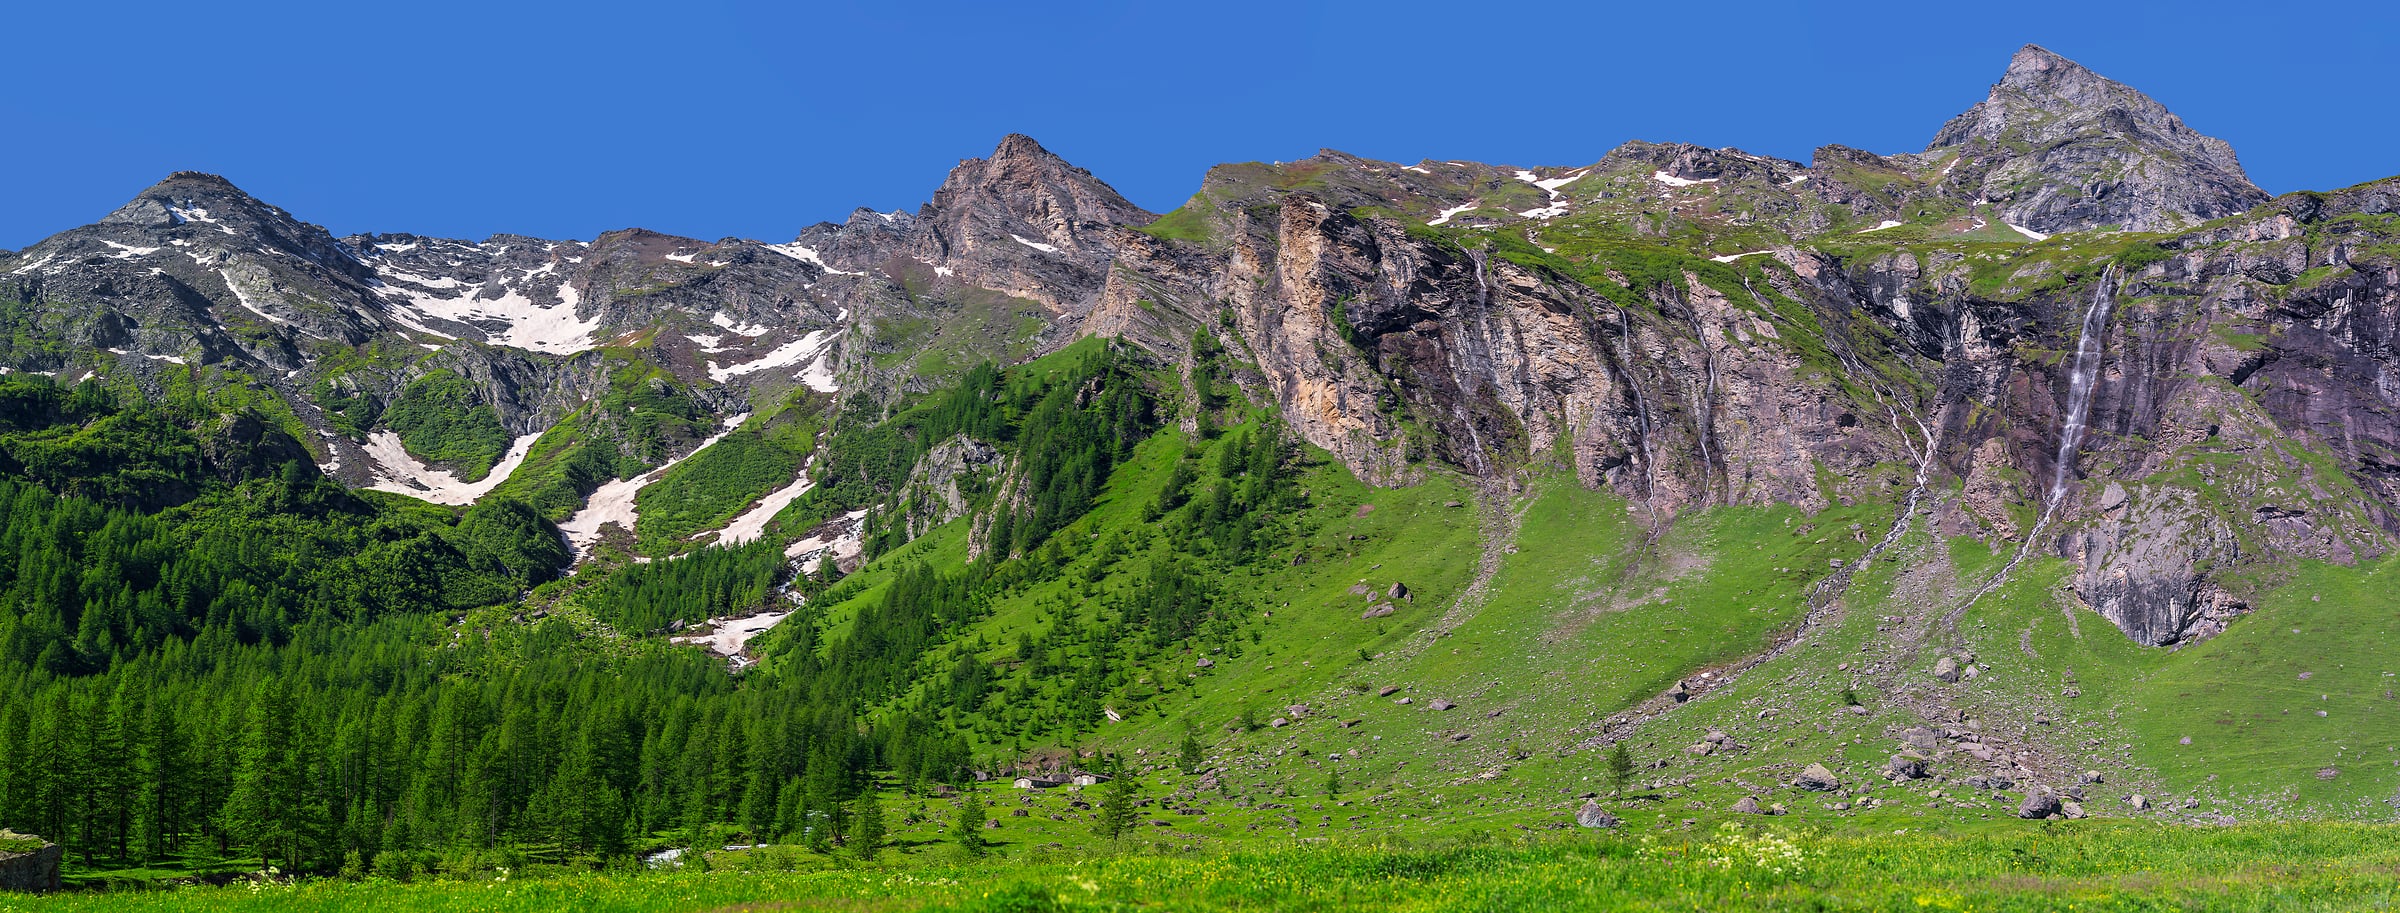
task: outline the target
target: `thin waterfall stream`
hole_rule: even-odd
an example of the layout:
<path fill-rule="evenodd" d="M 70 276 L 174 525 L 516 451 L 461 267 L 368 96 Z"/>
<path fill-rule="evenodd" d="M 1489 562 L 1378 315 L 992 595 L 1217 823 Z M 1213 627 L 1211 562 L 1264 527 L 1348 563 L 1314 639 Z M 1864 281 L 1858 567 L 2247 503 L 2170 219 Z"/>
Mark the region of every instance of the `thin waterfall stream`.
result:
<path fill-rule="evenodd" d="M 2089 411 L 2102 362 L 2107 324 L 2113 305 L 2112 282 L 2115 276 L 2115 265 L 2105 266 L 2083 315 L 2076 352 L 2071 368 L 2067 404 L 2052 482 L 2046 492 L 2042 510 L 2014 556 L 1966 602 L 1945 617 L 1952 625 L 1969 607 L 2001 586 L 2041 539 L 2065 495 L 2088 423 Z"/>

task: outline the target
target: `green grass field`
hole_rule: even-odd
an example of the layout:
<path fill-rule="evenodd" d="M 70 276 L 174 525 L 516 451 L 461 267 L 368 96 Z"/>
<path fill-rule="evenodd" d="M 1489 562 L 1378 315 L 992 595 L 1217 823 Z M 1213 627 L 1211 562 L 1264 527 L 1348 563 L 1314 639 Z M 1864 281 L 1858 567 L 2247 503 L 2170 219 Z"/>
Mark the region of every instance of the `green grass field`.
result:
<path fill-rule="evenodd" d="M 2015 911 L 2336 911 L 2391 909 L 2400 892 L 2400 828 L 2328 824 L 2188 828 L 2108 822 L 2057 822 L 1954 832 L 1668 827 L 1631 833 L 1578 831 L 1502 841 L 1412 847 L 1404 843 L 1263 843 L 1225 852 L 1190 852 L 1132 837 L 1104 851 L 1064 852 L 1013 846 L 982 860 L 856 862 L 771 849 L 714 854 L 709 870 L 527 877 L 523 872 L 465 880 L 271 882 L 153 892 L 0 898 L 0 913 L 136 913 L 405 910 L 432 913 L 506 913 L 570 909 L 588 913 L 817 909 L 855 911 L 1275 910 L 1512 911 L 1610 910 Z"/>

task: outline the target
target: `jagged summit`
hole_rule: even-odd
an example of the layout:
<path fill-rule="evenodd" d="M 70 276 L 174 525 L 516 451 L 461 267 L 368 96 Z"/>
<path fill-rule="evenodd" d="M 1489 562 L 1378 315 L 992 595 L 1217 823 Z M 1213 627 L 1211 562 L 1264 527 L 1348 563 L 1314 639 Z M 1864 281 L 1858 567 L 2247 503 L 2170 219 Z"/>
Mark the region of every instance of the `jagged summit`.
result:
<path fill-rule="evenodd" d="M 918 215 L 941 227 L 957 228 L 971 222 L 993 221 L 1041 229 L 1052 244 L 1075 247 L 1085 233 L 1101 226 L 1146 224 L 1156 218 L 1083 169 L 1064 160 L 1027 135 L 1013 133 L 1003 138 L 989 158 L 962 160 Z M 962 240 L 952 231 L 950 240 Z"/>
<path fill-rule="evenodd" d="M 2112 226 L 2132 230 L 2162 230 L 2237 213 L 2266 200 L 2268 196 L 2249 181 L 2229 143 L 2193 130 L 2156 100 L 2040 46 L 2029 44 L 2018 50 L 1987 98 L 1942 126 L 1926 149 L 1928 155 L 1956 153 L 1943 181 L 1945 191 L 1998 205 L 2008 221 L 2046 233 Z"/>

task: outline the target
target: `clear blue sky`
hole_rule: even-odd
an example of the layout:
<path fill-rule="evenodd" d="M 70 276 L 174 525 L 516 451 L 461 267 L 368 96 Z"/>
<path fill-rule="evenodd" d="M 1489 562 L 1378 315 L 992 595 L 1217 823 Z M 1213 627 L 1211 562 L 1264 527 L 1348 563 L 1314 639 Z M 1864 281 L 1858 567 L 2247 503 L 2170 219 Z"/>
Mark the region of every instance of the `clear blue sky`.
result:
<path fill-rule="evenodd" d="M 1455 158 L 1524 165 L 1589 163 L 1623 140 L 1687 141 L 1800 159 L 1831 141 L 1886 152 L 1917 150 L 1944 120 L 1981 98 L 2018 44 L 2036 42 L 2154 95 L 2196 128 L 2231 141 L 2256 182 L 2271 191 L 2336 187 L 2400 173 L 2400 118 L 2393 118 L 2400 17 L 2387 3 L 1709 2 L 1531 4 L 1378 2 L 1051 3 L 690 0 L 675 3 L 345 2 L 203 4 L 120 2 L 20 4 L 8 13 L 7 77 L 0 90 L 0 248 L 17 248 L 100 215 L 174 169 L 210 170 L 334 232 L 385 231 L 476 238 L 499 232 L 578 238 L 629 225 L 706 238 L 734 235 L 779 240 L 859 206 L 914 209 L 959 159 L 986 154 L 1005 132 L 1027 132 L 1155 211 L 1178 206 L 1214 162 L 1299 159 L 1324 146 L 1384 159 Z"/>

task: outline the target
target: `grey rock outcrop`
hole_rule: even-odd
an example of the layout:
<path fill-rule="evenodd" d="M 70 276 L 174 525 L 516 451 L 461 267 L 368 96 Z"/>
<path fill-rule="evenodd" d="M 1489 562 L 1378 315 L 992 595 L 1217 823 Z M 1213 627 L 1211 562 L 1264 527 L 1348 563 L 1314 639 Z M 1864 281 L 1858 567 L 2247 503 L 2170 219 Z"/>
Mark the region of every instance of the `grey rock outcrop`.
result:
<path fill-rule="evenodd" d="M 2152 98 L 2035 45 L 2020 49 L 1989 97 L 1942 127 L 1925 152 L 1957 156 L 1946 168 L 1943 189 L 1962 198 L 1990 201 L 2010 223 L 2049 233 L 2113 226 L 2136 231 L 2170 230 L 2241 212 L 2266 201 L 2268 196 L 2248 180 L 2230 145 L 2196 132 Z"/>
<path fill-rule="evenodd" d="M 44 892 L 57 890 L 61 887 L 60 868 L 64 853 L 63 847 L 45 842 L 32 850 L 17 852 L 0 851 L 0 891 L 27 892 Z M 26 836 L 9 831 L 0 831 L 0 839 L 15 841 L 30 839 Z"/>
<path fill-rule="evenodd" d="M 1827 792 L 1838 790 L 1841 785 L 1839 778 L 1821 763 L 1811 763 L 1792 781 L 1795 787 L 1808 791 Z"/>

